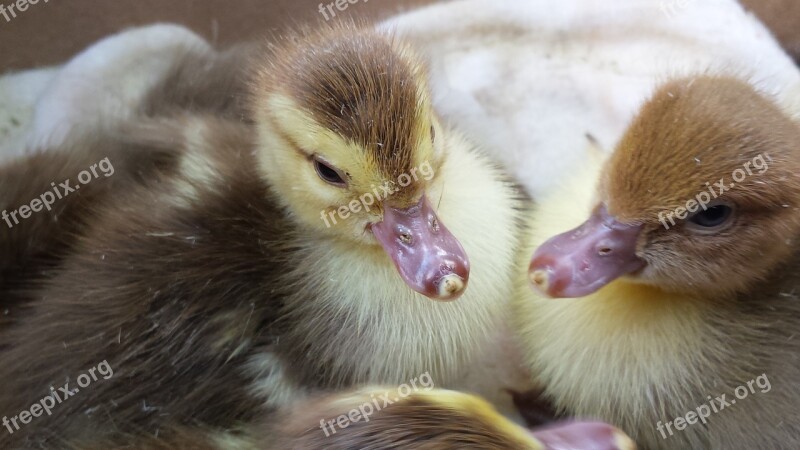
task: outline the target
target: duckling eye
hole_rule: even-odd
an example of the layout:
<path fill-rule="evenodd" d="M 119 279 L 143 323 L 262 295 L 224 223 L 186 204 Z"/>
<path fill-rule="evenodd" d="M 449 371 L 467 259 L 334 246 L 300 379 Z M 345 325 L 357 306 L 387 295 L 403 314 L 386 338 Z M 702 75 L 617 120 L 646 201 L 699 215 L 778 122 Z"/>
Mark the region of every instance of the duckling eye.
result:
<path fill-rule="evenodd" d="M 733 209 L 730 205 L 720 204 L 708 208 L 705 210 L 697 212 L 688 219 L 689 222 L 697 227 L 708 230 L 709 229 L 720 228 L 728 223 L 733 216 Z"/>
<path fill-rule="evenodd" d="M 435 133 L 435 128 L 432 124 L 431 127 L 431 131 L 430 129 L 431 137 L 432 142 L 435 142 L 436 132 Z"/>
<path fill-rule="evenodd" d="M 346 186 L 346 182 L 338 169 L 314 156 L 313 163 L 316 171 L 319 177 L 325 182 L 338 187 L 342 187 Z"/>

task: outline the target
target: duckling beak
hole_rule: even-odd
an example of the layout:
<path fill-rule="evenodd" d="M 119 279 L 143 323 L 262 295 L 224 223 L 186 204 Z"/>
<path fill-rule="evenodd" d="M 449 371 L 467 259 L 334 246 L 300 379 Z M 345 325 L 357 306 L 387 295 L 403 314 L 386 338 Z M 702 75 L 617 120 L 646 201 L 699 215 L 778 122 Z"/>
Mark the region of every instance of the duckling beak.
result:
<path fill-rule="evenodd" d="M 386 252 L 390 256 L 403 279 L 410 288 L 432 299 L 446 301 L 454 300 L 462 294 L 467 286 L 469 274 L 469 260 L 459 241 L 453 236 L 439 219 L 424 194 L 418 203 L 405 209 L 394 208 L 388 205 L 384 207 L 383 221 L 372 225 L 371 230 Z"/>
<path fill-rule="evenodd" d="M 637 445 L 623 432 L 609 425 L 603 423 L 583 422 L 566 423 L 537 430 L 532 433 L 543 446 L 544 450 L 585 450 L 589 449 L 604 450 L 635 450 Z"/>
<path fill-rule="evenodd" d="M 576 298 L 591 294 L 618 278 L 642 269 L 646 263 L 636 255 L 637 242 L 642 226 L 621 223 L 608 213 L 604 204 L 596 209 L 588 220 L 577 228 L 549 239 L 536 250 L 529 267 L 529 278 L 534 288 L 543 294 L 555 298 Z"/>

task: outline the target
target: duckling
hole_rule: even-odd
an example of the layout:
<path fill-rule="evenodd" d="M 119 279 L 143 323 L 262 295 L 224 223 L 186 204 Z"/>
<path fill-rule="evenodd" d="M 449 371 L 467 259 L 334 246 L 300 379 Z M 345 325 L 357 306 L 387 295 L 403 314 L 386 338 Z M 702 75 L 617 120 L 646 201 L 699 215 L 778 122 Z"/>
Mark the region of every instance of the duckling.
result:
<path fill-rule="evenodd" d="M 174 170 L 176 160 L 174 151 L 154 147 L 145 142 L 129 141 L 123 138 L 129 130 L 108 119 L 109 112 L 98 106 L 96 111 L 86 105 L 96 100 L 86 83 L 69 83 L 69 79 L 78 77 L 85 59 L 97 63 L 97 58 L 83 58 L 79 56 L 70 65 L 67 76 L 48 90 L 36 110 L 37 117 L 52 114 L 76 117 L 97 117 L 99 122 L 90 127 L 52 120 L 47 127 L 38 121 L 32 140 L 51 144 L 31 144 L 23 155 L 0 166 L 0 226 L 0 252 L 0 334 L 17 315 L 17 310 L 31 293 L 27 288 L 33 281 L 43 281 L 60 262 L 60 257 L 67 253 L 88 222 L 87 213 L 136 185 L 145 185 L 158 178 L 157 173 Z M 148 80 L 155 87 L 140 94 L 143 98 L 128 111 L 118 108 L 123 116 L 137 112 L 144 117 L 151 119 L 187 110 L 240 118 L 244 107 L 242 99 L 244 72 L 242 68 L 254 47 L 245 45 L 218 53 L 199 45 L 188 46 L 183 50 L 165 48 L 157 55 L 139 55 L 141 59 L 164 60 L 160 53 L 167 51 L 174 64 L 156 71 L 164 80 Z M 144 37 L 150 40 L 170 34 L 181 36 L 182 27 L 156 26 L 124 33 L 94 46 L 87 54 L 107 53 L 125 42 Z M 106 66 L 91 66 L 94 75 L 111 71 Z M 83 171 L 90 182 L 83 183 L 78 179 Z M 47 214 L 36 214 L 46 208 Z"/>
<path fill-rule="evenodd" d="M 800 266 L 800 128 L 775 103 L 744 81 L 732 77 L 705 75 L 673 80 L 660 87 L 640 111 L 605 164 L 590 164 L 559 192 L 539 203 L 531 228 L 528 278 L 520 281 L 513 307 L 516 326 L 526 348 L 528 365 L 544 387 L 544 396 L 562 412 L 579 417 L 593 417 L 617 425 L 646 449 L 767 449 L 800 447 L 800 339 L 800 304 L 796 299 Z"/>
<path fill-rule="evenodd" d="M 79 144 L 64 144 L 59 152 L 40 151 L 17 159 L 0 166 L 0 335 L 17 318 L 20 308 L 29 300 L 32 293 L 29 285 L 45 280 L 75 243 L 82 227 L 89 220 L 84 216 L 88 211 L 114 199 L 114 195 L 138 185 L 147 185 L 152 179 L 149 175 L 170 169 L 176 160 L 170 153 L 99 135 L 95 137 L 86 136 L 78 140 Z M 0 347 L 6 342 L 0 336 Z"/>
<path fill-rule="evenodd" d="M 635 449 L 635 444 L 624 433 L 606 424 L 586 422 L 574 422 L 532 432 L 510 421 L 501 415 L 487 402 L 477 397 L 464 393 L 439 389 L 418 391 L 400 399 L 388 408 L 380 410 L 373 406 L 376 399 L 392 388 L 368 387 L 351 392 L 304 400 L 266 427 L 270 437 L 267 449 L 284 449 L 288 448 L 307 449 L 445 449 L 464 448 L 492 450 L 501 449 L 560 450 L 611 449 Z"/>
<path fill-rule="evenodd" d="M 233 115 L 177 108 L 169 115 L 130 119 L 125 140 L 175 155 L 174 170 L 156 174 L 153 183 L 116 192 L 113 201 L 90 205 L 86 225 L 51 276 L 34 287 L 30 308 L 6 331 L 0 409 L 11 425 L 0 436 L 0 446 L 31 447 L 99 442 L 115 445 L 191 447 L 199 440 L 216 443 L 238 433 L 246 434 L 269 413 L 311 393 L 371 383 L 396 384 L 427 371 L 441 387 L 455 383 L 500 320 L 511 293 L 511 270 L 518 241 L 522 200 L 516 188 L 484 156 L 438 119 L 431 108 L 422 64 L 404 44 L 385 34 L 343 23 L 334 28 L 304 32 L 274 45 L 256 59 L 247 92 L 252 103 L 242 121 Z M 65 398 L 47 415 L 22 422 L 21 415 L 50 388 L 65 384 Z M 102 362 L 113 369 L 113 375 L 76 388 L 76 379 Z"/>

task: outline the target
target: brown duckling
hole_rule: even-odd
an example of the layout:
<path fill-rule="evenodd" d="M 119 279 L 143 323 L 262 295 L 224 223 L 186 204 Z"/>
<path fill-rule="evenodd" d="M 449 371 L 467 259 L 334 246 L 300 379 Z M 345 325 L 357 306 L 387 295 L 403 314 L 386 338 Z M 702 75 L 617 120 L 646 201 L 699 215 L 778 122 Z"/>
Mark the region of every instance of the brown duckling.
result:
<path fill-rule="evenodd" d="M 135 186 L 157 181 L 161 172 L 174 170 L 177 159 L 175 150 L 155 147 L 140 138 L 126 139 L 131 130 L 106 118 L 102 107 L 97 111 L 87 110 L 86 103 L 97 100 L 87 98 L 95 94 L 81 82 L 77 91 L 64 81 L 49 90 L 39 109 L 51 108 L 71 117 L 98 116 L 100 121 L 89 129 L 79 126 L 66 133 L 67 123 L 50 124 L 52 135 L 40 131 L 36 140 L 53 143 L 35 147 L 25 155 L 0 165 L 0 333 L 18 316 L 18 309 L 32 292 L 29 286 L 46 279 L 91 221 L 91 211 L 101 210 L 103 204 Z M 154 119 L 171 115 L 178 111 L 240 117 L 244 108 L 245 65 L 254 46 L 243 46 L 219 53 L 202 46 L 189 46 L 183 51 L 172 50 L 173 66 L 162 74 L 163 80 L 153 82 L 153 87 L 139 105 L 130 107 L 143 118 Z M 151 38 L 162 35 L 165 28 L 179 35 L 180 27 L 154 26 L 144 30 L 129 33 L 119 39 L 134 39 L 145 33 Z M 102 68 L 91 67 L 94 71 L 103 72 Z"/>

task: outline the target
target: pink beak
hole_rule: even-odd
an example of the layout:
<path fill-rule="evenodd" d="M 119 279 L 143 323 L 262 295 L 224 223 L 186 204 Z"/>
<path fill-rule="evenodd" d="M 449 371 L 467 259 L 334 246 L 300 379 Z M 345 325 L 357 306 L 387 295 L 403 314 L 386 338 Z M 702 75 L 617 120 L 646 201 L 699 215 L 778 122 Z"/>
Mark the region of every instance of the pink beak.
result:
<path fill-rule="evenodd" d="M 636 446 L 623 432 L 607 424 L 594 422 L 575 422 L 564 424 L 560 424 L 537 430 L 532 433 L 540 443 L 544 445 L 544 450 L 634 450 Z"/>
<path fill-rule="evenodd" d="M 550 297 L 557 298 L 573 298 L 582 297 L 595 292 L 620 277 L 640 270 L 646 264 L 636 254 L 637 239 L 641 231 L 641 226 L 620 223 L 608 213 L 605 206 L 601 204 L 585 223 L 572 230 L 549 239 L 536 250 L 529 267 L 529 277 L 535 289 Z"/>
<path fill-rule="evenodd" d="M 385 205 L 383 221 L 372 225 L 371 230 L 386 252 L 390 256 L 404 281 L 411 289 L 435 300 L 453 300 L 459 297 L 466 288 L 469 276 L 469 261 L 465 251 L 459 242 L 439 220 L 424 194 L 418 203 L 406 209 L 399 209 Z"/>

